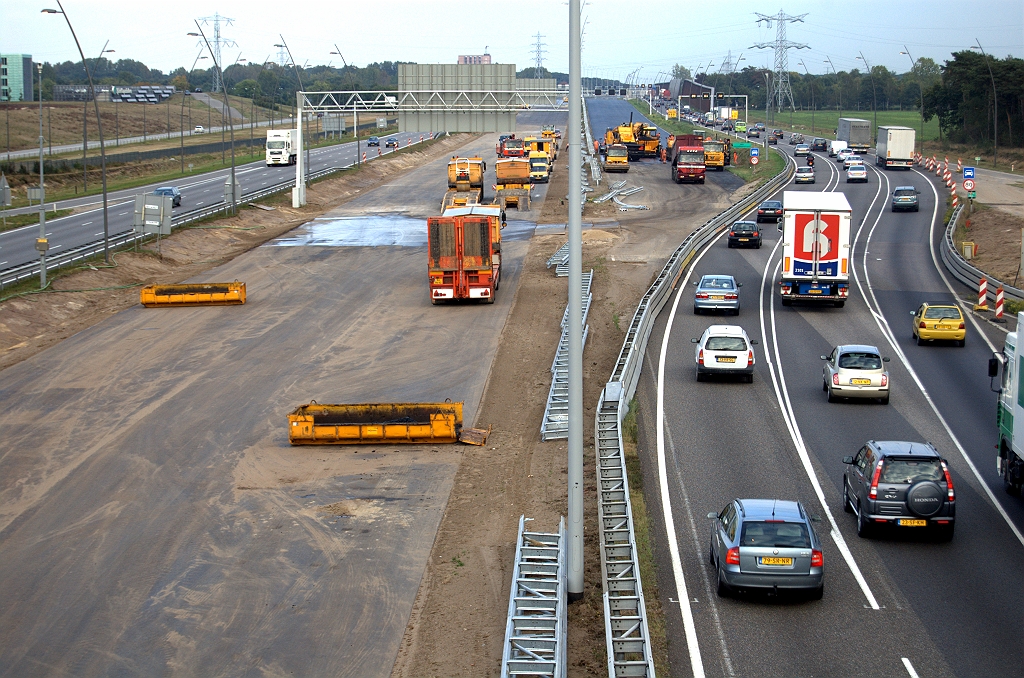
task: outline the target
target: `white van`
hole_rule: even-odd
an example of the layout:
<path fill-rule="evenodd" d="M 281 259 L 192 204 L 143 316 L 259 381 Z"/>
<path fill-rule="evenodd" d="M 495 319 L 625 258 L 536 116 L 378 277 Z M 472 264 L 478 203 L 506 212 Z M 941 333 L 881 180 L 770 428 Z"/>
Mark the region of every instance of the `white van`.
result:
<path fill-rule="evenodd" d="M 839 151 L 845 149 L 849 146 L 846 141 L 831 140 L 829 143 L 828 153 L 830 157 L 836 157 Z"/>

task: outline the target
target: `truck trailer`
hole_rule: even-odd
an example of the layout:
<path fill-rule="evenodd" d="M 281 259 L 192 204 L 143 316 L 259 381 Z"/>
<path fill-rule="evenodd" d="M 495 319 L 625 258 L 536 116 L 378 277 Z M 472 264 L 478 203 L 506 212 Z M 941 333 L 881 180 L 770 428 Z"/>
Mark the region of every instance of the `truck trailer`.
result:
<path fill-rule="evenodd" d="M 297 129 L 288 129 L 286 130 L 267 130 L 267 135 L 265 152 L 266 166 L 279 165 L 294 165 L 298 159 Z"/>
<path fill-rule="evenodd" d="M 495 164 L 496 181 L 494 202 L 503 209 L 514 204 L 520 211 L 530 209 L 531 199 L 531 168 L 529 160 L 522 158 L 506 158 L 497 160 Z"/>
<path fill-rule="evenodd" d="M 915 129 L 901 126 L 879 126 L 876 147 L 876 165 L 888 168 L 897 168 L 910 169 L 913 163 L 913 158 L 915 147 Z"/>
<path fill-rule="evenodd" d="M 501 229 L 505 223 L 504 211 L 498 205 L 469 205 L 471 206 L 446 208 L 441 216 L 428 218 L 428 276 L 431 304 L 462 299 L 470 299 L 493 303 L 500 283 L 501 265 Z"/>
<path fill-rule="evenodd" d="M 837 135 L 837 140 L 846 142 L 848 147 L 852 150 L 859 153 L 866 153 L 871 146 L 872 139 L 871 128 L 871 123 L 867 120 L 852 118 L 840 118 L 838 122 Z"/>
<path fill-rule="evenodd" d="M 811 192 L 785 191 L 783 198 L 783 218 L 778 228 L 782 231 L 783 262 L 778 285 L 783 306 L 790 306 L 794 300 L 830 302 L 837 307 L 843 307 L 849 294 L 852 210 L 843 192 Z"/>
<path fill-rule="evenodd" d="M 448 164 L 447 172 L 449 189 L 442 200 L 441 210 L 454 206 L 465 206 L 483 203 L 483 182 L 486 163 L 479 157 L 452 157 Z"/>
<path fill-rule="evenodd" d="M 1019 332 L 1010 332 L 1005 339 L 1003 350 L 995 354 L 989 363 L 989 377 L 996 377 L 1001 377 L 996 421 L 1000 437 L 995 468 L 1002 478 L 1004 487 L 1008 494 L 1020 496 L 1024 483 L 1024 414 L 1021 367 L 1024 363 L 1024 350 L 1019 341 Z M 1018 323 L 1024 323 L 1024 312 L 1018 312 Z"/>

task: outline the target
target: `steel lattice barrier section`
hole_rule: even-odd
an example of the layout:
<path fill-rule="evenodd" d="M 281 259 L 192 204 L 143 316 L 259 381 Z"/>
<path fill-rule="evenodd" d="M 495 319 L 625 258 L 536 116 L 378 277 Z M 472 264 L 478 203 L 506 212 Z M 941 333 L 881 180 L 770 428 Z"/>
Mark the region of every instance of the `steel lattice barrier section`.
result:
<path fill-rule="evenodd" d="M 546 261 L 546 268 L 556 267 L 556 277 L 568 277 L 569 242 L 566 242 Z"/>
<path fill-rule="evenodd" d="M 568 378 L 569 340 L 568 305 L 563 314 L 561 325 L 562 330 L 551 369 L 552 373 L 552 381 L 541 427 L 541 440 L 564 439 L 568 437 L 568 393 L 569 389 Z M 589 327 L 586 322 L 592 297 L 590 290 L 593 276 L 593 270 L 582 274 L 582 313 L 583 333 L 582 344 L 585 348 Z"/>
<path fill-rule="evenodd" d="M 59 255 L 48 257 L 46 263 L 47 271 L 56 270 L 80 261 L 91 258 L 103 252 L 103 241 L 99 240 L 67 250 Z M 34 261 L 0 271 L 0 289 L 17 282 L 38 275 L 40 266 L 38 261 Z M 228 209 L 228 203 L 222 203 L 182 213 L 172 219 L 172 228 L 177 228 L 209 217 Z M 293 189 L 296 180 L 291 179 L 256 191 L 243 195 L 236 205 L 245 205 L 273 194 Z M 152 238 L 152 235 L 137 234 L 133 231 L 125 231 L 120 233 L 109 235 L 109 250 L 121 249 Z M 308 177 L 311 181 L 355 166 L 351 164 L 346 166 L 326 168 L 310 173 Z M 430 139 L 435 139 L 442 133 L 435 133 Z M 421 143 L 415 140 L 413 144 Z"/>
<path fill-rule="evenodd" d="M 741 215 L 761 202 L 791 179 L 795 167 L 787 161 L 786 168 L 747 198 L 723 211 L 690 234 L 674 252 L 640 302 L 631 322 L 613 372 L 600 397 L 595 422 L 595 449 L 598 479 L 598 501 L 602 579 L 604 593 L 608 672 L 611 678 L 638 676 L 654 678 L 655 672 L 650 646 L 646 611 L 633 531 L 632 514 L 621 434 L 621 422 L 627 411 L 639 378 L 643 355 L 654 322 L 671 295 L 683 272 L 697 253 Z"/>
<path fill-rule="evenodd" d="M 502 678 L 513 676 L 563 678 L 566 674 L 566 646 L 567 622 L 565 529 L 564 518 L 560 519 L 558 533 L 527 532 L 524 527 L 529 519 L 520 518 L 501 669 Z"/>

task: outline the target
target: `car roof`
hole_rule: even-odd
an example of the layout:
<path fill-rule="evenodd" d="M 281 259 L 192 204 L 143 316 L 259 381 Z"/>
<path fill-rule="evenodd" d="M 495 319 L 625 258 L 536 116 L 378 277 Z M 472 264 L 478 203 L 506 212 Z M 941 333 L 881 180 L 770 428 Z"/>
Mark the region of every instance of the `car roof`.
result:
<path fill-rule="evenodd" d="M 789 500 L 767 499 L 736 499 L 742 508 L 743 516 L 745 520 L 772 518 L 779 520 L 806 522 L 806 518 L 801 513 L 801 508 L 799 502 Z"/>
<path fill-rule="evenodd" d="M 897 186 L 892 190 L 896 191 L 899 190 L 915 190 L 917 189 L 913 186 Z"/>
<path fill-rule="evenodd" d="M 870 445 L 880 452 L 884 456 L 912 456 L 917 455 L 935 458 L 940 456 L 937 451 L 931 443 L 912 442 L 902 441 L 868 441 Z"/>
<path fill-rule="evenodd" d="M 171 190 L 170 191 L 176 190 L 176 187 L 168 186 L 162 186 L 164 187 L 159 187 L 154 190 L 157 191 Z"/>
<path fill-rule="evenodd" d="M 711 336 L 746 336 L 745 330 L 742 327 L 734 325 L 712 325 L 707 328 L 706 332 Z"/>
<path fill-rule="evenodd" d="M 735 280 L 734 276 L 726 274 L 704 274 L 701 279 L 722 279 Z M 751 221 L 746 223 L 752 223 Z"/>
<path fill-rule="evenodd" d="M 954 308 L 959 310 L 959 306 L 957 304 L 950 302 L 923 302 L 923 305 L 930 307 L 943 307 Z"/>
<path fill-rule="evenodd" d="M 756 222 L 748 220 L 738 220 L 740 221 L 733 222 L 733 226 L 740 225 L 738 224 L 748 225 L 756 228 L 757 226 Z"/>
<path fill-rule="evenodd" d="M 804 173 L 812 173 L 814 172 L 814 168 L 810 166 L 804 166 L 796 168 L 797 173 L 803 172 Z"/>
<path fill-rule="evenodd" d="M 841 345 L 837 346 L 840 353 L 853 352 L 872 352 L 878 354 L 880 353 L 876 346 L 868 345 L 863 345 L 851 344 L 849 345 Z"/>
<path fill-rule="evenodd" d="M 780 207 L 782 206 L 782 202 L 777 200 L 766 200 L 761 203 L 762 206 L 769 205 L 773 205 L 771 206 L 777 205 Z"/>

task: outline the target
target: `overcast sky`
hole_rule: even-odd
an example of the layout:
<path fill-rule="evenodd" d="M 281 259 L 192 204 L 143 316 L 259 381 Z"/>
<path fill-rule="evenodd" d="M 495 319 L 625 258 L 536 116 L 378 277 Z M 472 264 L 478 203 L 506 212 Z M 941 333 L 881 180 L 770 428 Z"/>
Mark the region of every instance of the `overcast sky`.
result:
<path fill-rule="evenodd" d="M 276 55 L 282 33 L 298 63 L 341 65 L 341 58 L 330 54 L 336 43 L 348 63 L 360 65 L 383 60 L 454 64 L 458 54 L 490 53 L 496 63 L 514 63 L 519 70 L 535 63 L 536 33 L 540 32 L 545 66 L 554 71 L 568 71 L 568 4 L 557 0 L 431 0 L 331 1 L 301 3 L 305 12 L 299 16 L 292 5 L 254 0 L 143 2 L 136 0 L 62 0 L 87 56 L 97 56 L 108 38 L 113 58 L 131 58 L 166 72 L 192 63 L 200 47 L 187 33 L 195 30 L 192 18 L 212 17 L 203 27 L 212 38 L 214 13 L 233 18 L 231 25 L 222 24 L 222 36 L 238 44 L 223 47 L 222 59 L 229 64 L 239 57 L 258 63 Z M 787 23 L 787 38 L 810 48 L 790 51 L 790 70 L 797 71 L 825 72 L 828 57 L 839 71 L 862 67 L 857 54 L 862 51 L 869 63 L 904 73 L 911 63 L 901 52 L 905 44 L 914 58 L 929 57 L 940 63 L 979 40 L 986 51 L 999 57 L 1024 55 L 1024 0 L 880 0 L 830 1 L 792 0 L 782 4 L 787 15 L 806 15 L 802 22 Z M 740 66 L 774 67 L 774 51 L 750 47 L 776 39 L 777 24 L 758 23 L 755 11 L 778 14 L 779 4 L 741 1 L 689 3 L 662 1 L 587 0 L 584 7 L 583 76 L 621 78 L 639 67 L 641 81 L 650 81 L 677 62 L 692 69 L 711 61 L 711 71 L 718 71 L 730 50 L 734 61 L 743 55 Z M 80 60 L 70 34 L 60 15 L 40 14 L 40 8 L 57 6 L 48 0 L 0 0 L 0 53 L 29 53 L 38 61 Z"/>

